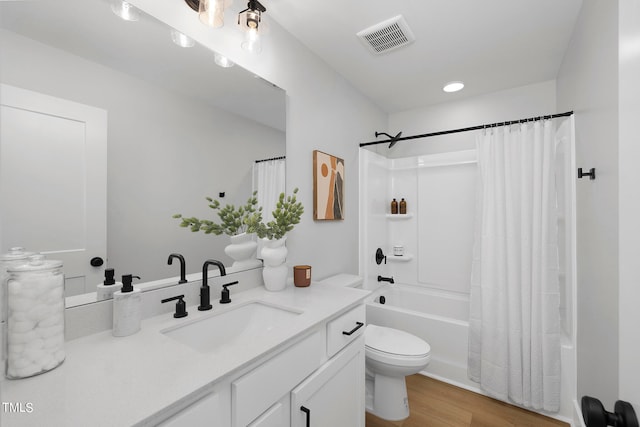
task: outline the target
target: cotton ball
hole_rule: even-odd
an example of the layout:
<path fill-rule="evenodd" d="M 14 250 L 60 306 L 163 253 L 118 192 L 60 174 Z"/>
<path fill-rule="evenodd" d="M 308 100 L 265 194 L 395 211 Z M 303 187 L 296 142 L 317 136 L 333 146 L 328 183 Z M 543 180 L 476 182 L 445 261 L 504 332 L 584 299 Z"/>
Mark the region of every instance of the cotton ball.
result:
<path fill-rule="evenodd" d="M 64 350 L 59 350 L 54 353 L 54 359 L 59 363 L 60 363 L 65 360 L 65 354 Z"/>
<path fill-rule="evenodd" d="M 21 344 L 9 343 L 7 347 L 9 357 L 15 357 L 20 355 L 24 350 L 24 344 Z"/>
<path fill-rule="evenodd" d="M 21 344 L 25 344 L 30 342 L 38 338 L 38 337 L 35 331 L 32 330 L 25 333 L 17 333 L 9 331 L 8 336 L 8 341 L 11 346 L 12 343 Z"/>
<path fill-rule="evenodd" d="M 10 322 L 13 321 L 26 321 L 30 320 L 30 318 L 27 311 L 10 311 L 8 315 L 9 316 L 8 318 Z"/>
<path fill-rule="evenodd" d="M 27 311 L 31 308 L 33 301 L 29 299 L 19 296 L 9 299 L 8 303 L 8 307 L 10 311 L 21 312 Z"/>
<path fill-rule="evenodd" d="M 11 360 L 10 359 L 9 366 L 10 366 L 14 369 L 22 369 L 30 365 L 31 361 L 24 357 L 19 357 L 21 358 L 15 358 Z"/>
<path fill-rule="evenodd" d="M 35 322 L 31 321 L 16 321 L 14 322 L 10 322 L 9 327 L 9 331 L 11 332 L 20 333 L 24 333 L 32 330 L 35 326 Z"/>
<path fill-rule="evenodd" d="M 10 280 L 8 283 L 7 290 L 8 288 L 8 294 L 11 296 L 19 295 L 21 291 L 21 283 L 18 281 L 14 280 Z"/>
<path fill-rule="evenodd" d="M 53 336 L 44 340 L 44 347 L 47 351 L 52 352 L 53 352 L 61 348 L 64 343 L 64 335 L 62 334 L 57 334 Z"/>
<path fill-rule="evenodd" d="M 50 327 L 55 325 L 64 324 L 64 317 L 62 312 L 51 315 L 45 319 L 40 321 L 38 324 L 41 327 L 45 328 Z"/>
<path fill-rule="evenodd" d="M 57 324 L 52 326 L 39 328 L 36 331 L 37 335 L 42 338 L 47 338 L 63 333 L 64 329 L 64 325 L 62 324 Z"/>
<path fill-rule="evenodd" d="M 29 309 L 27 313 L 28 317 L 32 320 L 36 322 L 49 317 L 51 310 L 47 305 L 43 304 L 37 304 Z"/>
<path fill-rule="evenodd" d="M 17 370 L 16 371 L 17 376 L 23 378 L 27 377 L 32 376 L 42 371 L 40 367 L 32 363 L 27 366 L 27 367 Z"/>
<path fill-rule="evenodd" d="M 37 358 L 34 362 L 35 365 L 39 366 L 41 370 L 45 371 L 51 369 L 46 367 L 52 364 L 54 365 L 51 367 L 55 367 L 55 361 L 53 357 L 50 353 L 44 353 L 41 357 Z"/>
<path fill-rule="evenodd" d="M 64 291 L 63 287 L 56 287 L 54 288 L 49 290 L 45 293 L 43 293 L 40 299 L 47 302 L 52 302 L 61 301 L 63 297 L 63 293 Z"/>
<path fill-rule="evenodd" d="M 37 337 L 25 343 L 25 352 L 39 351 L 40 350 L 44 347 L 44 339 L 40 338 Z"/>

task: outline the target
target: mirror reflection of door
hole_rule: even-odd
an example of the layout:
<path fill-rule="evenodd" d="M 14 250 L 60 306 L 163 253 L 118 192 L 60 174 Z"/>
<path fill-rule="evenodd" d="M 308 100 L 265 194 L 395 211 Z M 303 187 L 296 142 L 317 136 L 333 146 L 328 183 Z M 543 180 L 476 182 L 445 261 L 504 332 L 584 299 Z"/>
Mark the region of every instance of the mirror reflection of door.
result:
<path fill-rule="evenodd" d="M 101 109 L 3 84 L 0 88 L 0 228 L 0 249 L 4 254 L 11 247 L 21 246 L 28 250 L 43 253 L 49 258 L 63 261 L 66 297 L 94 290 L 97 283 L 102 282 L 106 259 L 106 184 L 107 112 Z"/>

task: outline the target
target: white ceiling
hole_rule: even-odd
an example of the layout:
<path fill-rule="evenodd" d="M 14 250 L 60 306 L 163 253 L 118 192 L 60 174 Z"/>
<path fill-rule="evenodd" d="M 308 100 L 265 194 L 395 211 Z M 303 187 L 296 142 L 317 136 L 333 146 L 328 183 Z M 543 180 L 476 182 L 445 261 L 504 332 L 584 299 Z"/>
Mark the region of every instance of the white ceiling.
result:
<path fill-rule="evenodd" d="M 385 111 L 391 113 L 442 102 L 548 80 L 555 78 L 569 42 L 583 0 L 323 0 L 319 1 L 297 0 L 263 0 L 267 15 L 287 30 L 341 74 Z M 380 55 L 371 54 L 356 36 L 357 32 L 397 15 L 403 15 L 417 40 L 406 47 Z M 441 88 L 447 81 L 462 80 L 467 85 L 463 91 L 453 94 L 444 93 Z"/>

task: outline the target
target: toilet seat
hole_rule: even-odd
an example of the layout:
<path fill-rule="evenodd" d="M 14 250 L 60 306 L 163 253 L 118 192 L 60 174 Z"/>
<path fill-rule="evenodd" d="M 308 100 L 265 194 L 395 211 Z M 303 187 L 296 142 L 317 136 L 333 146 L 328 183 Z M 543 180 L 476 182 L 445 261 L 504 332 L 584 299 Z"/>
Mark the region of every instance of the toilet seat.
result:
<path fill-rule="evenodd" d="M 406 332 L 396 329 L 369 324 L 365 331 L 365 352 L 366 356 L 383 363 L 394 365 L 415 366 L 426 363 L 430 358 L 430 348 L 429 344 L 420 338 Z"/>

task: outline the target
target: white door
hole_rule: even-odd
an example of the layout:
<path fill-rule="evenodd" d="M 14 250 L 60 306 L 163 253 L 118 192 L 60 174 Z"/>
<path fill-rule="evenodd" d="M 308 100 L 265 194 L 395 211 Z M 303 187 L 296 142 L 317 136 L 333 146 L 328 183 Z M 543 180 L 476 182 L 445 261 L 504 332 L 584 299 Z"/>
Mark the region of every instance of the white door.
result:
<path fill-rule="evenodd" d="M 46 254 L 48 258 L 63 260 L 66 296 L 95 290 L 95 285 L 103 280 L 104 265 L 91 266 L 92 258 L 101 258 L 106 264 L 106 185 L 107 111 L 4 84 L 0 84 L 0 249 L 4 254 L 10 247 L 21 246 L 28 250 Z"/>

